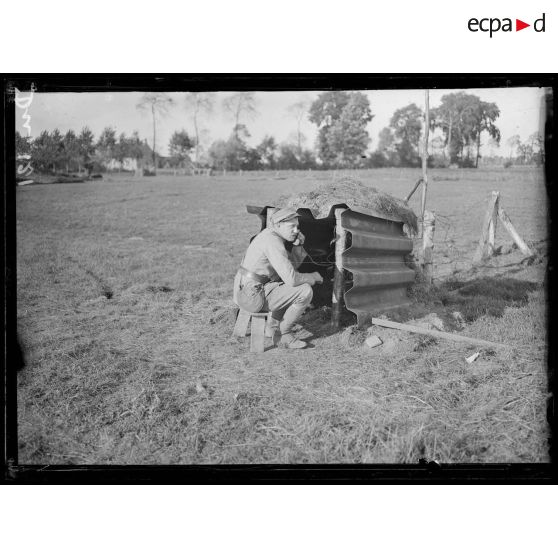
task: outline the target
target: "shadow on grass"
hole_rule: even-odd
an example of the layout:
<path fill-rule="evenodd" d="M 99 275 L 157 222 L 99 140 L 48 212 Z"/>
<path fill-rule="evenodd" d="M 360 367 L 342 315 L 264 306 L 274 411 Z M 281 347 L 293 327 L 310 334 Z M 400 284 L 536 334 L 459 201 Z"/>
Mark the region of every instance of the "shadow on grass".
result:
<path fill-rule="evenodd" d="M 540 288 L 537 283 L 505 277 L 484 277 L 466 281 L 451 279 L 437 286 L 429 286 L 423 283 L 417 283 L 408 290 L 415 310 L 445 312 L 459 312 L 466 323 L 470 323 L 486 315 L 496 317 L 502 317 L 506 307 L 521 307 L 527 304 L 529 293 Z"/>
<path fill-rule="evenodd" d="M 409 288 L 408 294 L 412 304 L 383 312 L 388 319 L 399 322 L 419 319 L 431 313 L 437 313 L 449 330 L 462 330 L 462 322 L 471 323 L 484 316 L 502 317 L 506 307 L 521 307 L 527 304 L 529 293 L 541 288 L 537 283 L 505 277 L 486 277 L 465 281 L 449 280 L 439 285 L 432 286 L 420 281 Z M 313 335 L 305 340 L 329 337 L 349 327 L 356 328 L 356 316 L 345 310 L 341 317 L 340 328 L 336 329 L 331 326 L 331 308 L 324 306 L 306 312 L 301 325 Z M 460 314 L 461 318 L 457 317 L 456 313 Z"/>

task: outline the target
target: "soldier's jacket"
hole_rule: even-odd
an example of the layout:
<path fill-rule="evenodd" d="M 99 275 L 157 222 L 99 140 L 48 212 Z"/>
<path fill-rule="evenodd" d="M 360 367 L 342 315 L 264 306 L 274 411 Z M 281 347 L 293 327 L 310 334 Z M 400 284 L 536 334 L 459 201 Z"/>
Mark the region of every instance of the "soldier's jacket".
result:
<path fill-rule="evenodd" d="M 241 264 L 245 269 L 257 274 L 269 277 L 272 283 L 282 282 L 286 285 L 292 287 L 312 282 L 312 273 L 301 273 L 296 271 L 303 261 L 307 254 L 302 246 L 294 246 L 290 254 L 286 249 L 284 240 L 270 228 L 266 228 L 255 237 L 247 249 Z M 240 286 L 241 276 L 237 273 L 234 283 L 234 299 L 236 303 L 236 295 Z"/>

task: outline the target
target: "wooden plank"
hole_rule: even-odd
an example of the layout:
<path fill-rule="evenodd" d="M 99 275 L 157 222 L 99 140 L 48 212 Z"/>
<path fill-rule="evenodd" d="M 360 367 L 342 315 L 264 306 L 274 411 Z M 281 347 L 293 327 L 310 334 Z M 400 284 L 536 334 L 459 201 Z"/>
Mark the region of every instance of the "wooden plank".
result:
<path fill-rule="evenodd" d="M 488 202 L 480 238 L 478 246 L 473 259 L 473 263 L 480 263 L 490 255 L 493 253 L 488 254 L 488 245 L 490 225 L 491 222 L 494 218 L 497 211 L 499 196 L 499 192 L 493 191 Z"/>
<path fill-rule="evenodd" d="M 335 209 L 336 229 L 335 258 L 335 265 L 333 282 L 332 303 L 331 325 L 335 328 L 339 328 L 343 302 L 344 286 L 344 274 L 343 253 L 346 248 L 346 231 L 342 225 L 341 221 L 342 215 L 347 209 L 342 208 Z"/>
<path fill-rule="evenodd" d="M 477 345 L 501 348 L 509 348 L 508 346 L 500 343 L 482 340 L 435 330 L 432 330 L 412 325 L 404 324 L 378 318 L 372 318 L 372 323 L 379 326 L 394 329 L 436 337 L 452 341 L 467 343 L 473 345 Z"/>
<path fill-rule="evenodd" d="M 264 353 L 265 334 L 266 314 L 252 314 L 251 316 L 252 320 L 251 325 L 251 333 L 250 352 L 260 353 Z"/>
<path fill-rule="evenodd" d="M 511 222 L 511 221 L 503 209 L 500 206 L 498 209 L 498 216 L 504 226 L 512 237 L 514 241 L 521 251 L 521 252 L 527 256 L 532 256 L 533 254 L 532 250 L 530 249 L 520 236 Z"/>
<path fill-rule="evenodd" d="M 239 337 L 245 337 L 250 319 L 250 313 L 244 310 L 239 309 L 239 311 L 233 332 L 233 335 Z"/>

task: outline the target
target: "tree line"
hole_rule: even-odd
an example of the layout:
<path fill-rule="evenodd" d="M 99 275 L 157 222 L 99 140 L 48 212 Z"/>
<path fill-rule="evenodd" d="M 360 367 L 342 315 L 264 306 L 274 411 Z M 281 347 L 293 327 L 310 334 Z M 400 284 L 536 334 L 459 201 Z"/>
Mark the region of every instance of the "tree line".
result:
<path fill-rule="evenodd" d="M 70 172 L 130 168 L 125 162 L 132 160 L 136 169 L 150 166 L 153 171 L 163 166 L 179 169 L 204 168 L 226 171 L 237 170 L 328 169 L 339 168 L 418 167 L 421 163 L 425 112 L 414 103 L 396 110 L 385 128 L 380 131 L 378 145 L 374 151 L 369 151 L 371 140 L 367 127 L 374 117 L 368 97 L 361 92 L 329 91 L 321 94 L 312 102 L 303 98 L 289 107 L 288 114 L 297 124 L 290 140 L 279 144 L 273 136 L 267 134 L 255 148 L 248 145 L 250 133 L 247 123 L 258 115 L 256 96 L 251 92 L 233 93 L 224 99 L 223 108 L 231 116 L 233 127 L 228 138 L 207 142 L 208 130 L 203 126 L 215 108 L 215 94 L 193 92 L 184 95 L 183 102 L 190 119 L 192 133 L 182 129 L 174 132 L 168 145 L 168 156 L 162 157 L 157 151 L 157 127 L 176 101 L 165 93 L 145 93 L 137 105 L 138 110 L 152 120 L 151 146 L 135 132 L 130 137 L 109 126 L 104 129 L 96 140 L 87 126 L 78 133 L 70 130 L 63 135 L 59 130 L 44 131 L 33 140 L 16 133 L 16 153 L 30 155 L 35 169 L 44 172 Z M 439 106 L 430 110 L 429 166 L 477 167 L 481 158 L 482 138 L 488 138 L 488 146 L 492 148 L 500 145 L 501 135 L 495 123 L 500 114 L 499 106 L 464 92 L 444 94 Z M 542 164 L 544 157 L 543 141 L 539 134 L 532 134 L 524 144 L 517 135 L 509 139 L 510 155 L 504 164 Z M 314 149 L 307 149 L 301 127 L 305 117 L 318 128 Z"/>
<path fill-rule="evenodd" d="M 108 169 L 112 161 L 118 162 L 122 165 L 126 159 L 142 160 L 149 157 L 151 150 L 145 140 L 141 140 L 138 133 L 134 132 L 131 136 L 127 136 L 123 133 L 116 137 L 116 131 L 111 127 L 106 127 L 96 141 L 91 130 L 86 126 L 77 134 L 73 130 L 69 130 L 63 135 L 57 128 L 51 132 L 43 131 L 34 139 L 20 135 L 16 130 L 16 140 L 15 144 L 17 156 L 29 155 L 34 169 L 41 172 L 59 173 L 64 172 L 93 172 Z"/>

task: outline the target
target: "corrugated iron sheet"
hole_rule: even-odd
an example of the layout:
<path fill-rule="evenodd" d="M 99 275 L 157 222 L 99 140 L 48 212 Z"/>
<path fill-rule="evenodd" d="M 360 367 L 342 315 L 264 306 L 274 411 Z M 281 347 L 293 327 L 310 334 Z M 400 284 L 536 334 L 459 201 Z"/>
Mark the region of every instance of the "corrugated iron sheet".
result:
<path fill-rule="evenodd" d="M 351 234 L 346 243 L 348 247 L 343 254 L 343 267 L 350 274 L 347 278 L 348 286 L 345 292 L 345 304 L 348 309 L 356 314 L 359 325 L 368 322 L 372 316 L 378 316 L 382 311 L 410 303 L 407 294 L 407 287 L 415 281 L 415 272 L 405 264 L 405 257 L 413 251 L 413 241 L 404 235 L 402 223 L 353 211 L 348 209 L 341 217 L 342 226 Z"/>
<path fill-rule="evenodd" d="M 348 208 L 341 217 L 342 226 L 347 230 L 347 248 L 343 254 L 343 263 L 346 281 L 345 302 L 347 309 L 356 314 L 359 326 L 369 322 L 371 317 L 377 316 L 387 309 L 401 306 L 411 303 L 406 294 L 408 286 L 415 281 L 415 272 L 405 264 L 405 257 L 412 252 L 413 242 L 403 233 L 403 222 L 384 218 L 369 211 L 366 213 Z M 335 209 L 342 206 L 333 206 L 327 218 L 317 220 L 308 208 L 299 208 L 301 229 L 306 237 L 305 247 L 310 255 L 323 261 L 332 261 L 334 246 L 331 242 L 335 237 Z M 259 216 L 263 229 L 266 225 L 266 218 L 268 207 L 247 206 L 248 212 Z M 303 264 L 306 271 L 310 271 L 311 264 Z M 314 267 L 324 275 L 324 268 Z M 327 295 L 331 301 L 331 286 Z"/>

